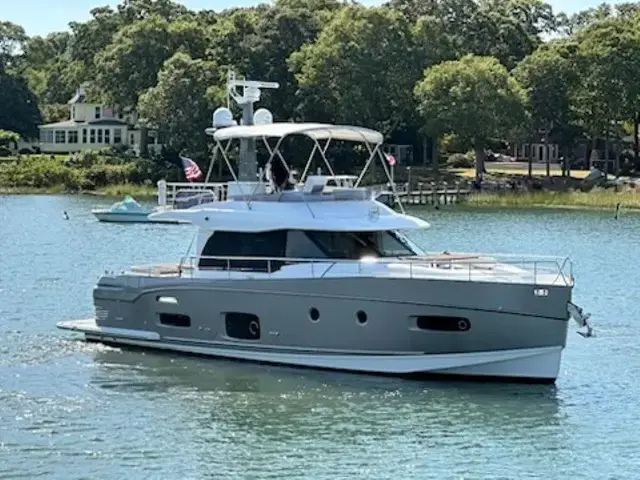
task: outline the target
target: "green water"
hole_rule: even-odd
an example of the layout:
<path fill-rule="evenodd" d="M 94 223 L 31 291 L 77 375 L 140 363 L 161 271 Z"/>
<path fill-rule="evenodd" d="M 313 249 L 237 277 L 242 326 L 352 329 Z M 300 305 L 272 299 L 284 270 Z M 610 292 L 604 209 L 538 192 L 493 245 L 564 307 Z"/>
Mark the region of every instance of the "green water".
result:
<path fill-rule="evenodd" d="M 0 196 L 0 478 L 166 478 L 455 479 L 510 478 L 632 479 L 640 476 L 640 406 L 640 338 L 635 316 L 640 300 L 640 215 L 624 214 L 616 221 L 611 213 L 549 210 L 415 210 L 434 227 L 413 237 L 428 250 L 450 250 L 571 255 L 577 279 L 574 299 L 592 314 L 597 337 L 583 340 L 572 326 L 556 386 L 536 386 L 433 381 L 423 382 L 266 366 L 117 349 L 82 342 L 54 327 L 58 320 L 87 317 L 92 313 L 91 288 L 104 269 L 119 270 L 132 264 L 177 260 L 191 242 L 192 226 L 99 224 L 90 213 L 91 208 L 111 200 L 58 196 Z"/>

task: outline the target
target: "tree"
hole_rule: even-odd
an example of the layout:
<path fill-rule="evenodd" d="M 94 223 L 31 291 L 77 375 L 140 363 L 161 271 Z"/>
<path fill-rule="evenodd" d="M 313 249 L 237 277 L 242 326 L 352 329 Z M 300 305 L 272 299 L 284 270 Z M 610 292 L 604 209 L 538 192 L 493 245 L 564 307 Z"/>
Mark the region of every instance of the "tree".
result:
<path fill-rule="evenodd" d="M 369 125 L 388 135 L 414 114 L 414 109 L 407 97 L 424 66 L 414 54 L 416 50 L 410 24 L 404 16 L 390 8 L 370 8 L 354 5 L 342 9 L 324 29 L 315 42 L 307 45 L 291 56 L 290 65 L 295 72 L 299 87 L 298 96 L 301 116 L 316 120 Z"/>
<path fill-rule="evenodd" d="M 23 44 L 27 39 L 24 29 L 20 26 L 10 22 L 4 21 L 0 21 L 0 73 L 11 67 L 15 67 L 14 63 L 18 52 L 22 47 Z"/>
<path fill-rule="evenodd" d="M 147 90 L 140 98 L 139 113 L 146 123 L 156 128 L 166 137 L 168 145 L 177 150 L 188 148 L 200 156 L 206 154 L 206 138 L 203 130 L 210 124 L 211 105 L 219 106 L 223 103 L 225 95 L 221 85 L 220 71 L 214 63 L 199 59 L 193 59 L 184 53 L 177 53 L 166 61 L 159 72 L 157 85 Z"/>
<path fill-rule="evenodd" d="M 41 122 L 41 118 L 37 99 L 35 95 L 29 88 L 25 79 L 17 75 L 4 73 L 0 72 L 0 111 L 0 129 L 15 132 L 24 138 L 30 138 L 37 137 L 38 133 L 38 126 Z"/>
<path fill-rule="evenodd" d="M 635 59 L 640 58 L 640 32 L 633 22 L 623 19 L 610 18 L 600 21 L 581 31 L 577 36 L 579 65 L 582 84 L 575 96 L 575 102 L 579 107 L 585 124 L 592 133 L 593 139 L 603 135 L 607 144 L 615 123 L 627 120 L 637 121 L 637 113 L 640 109 L 640 65 Z"/>
<path fill-rule="evenodd" d="M 576 63 L 577 47 L 574 42 L 560 41 L 555 41 L 541 47 L 522 61 L 514 71 L 514 76 L 527 90 L 530 104 L 531 124 L 534 129 L 542 129 L 549 130 L 548 138 L 552 141 L 566 147 L 570 146 L 574 142 L 578 129 L 576 123 L 578 119 L 576 110 L 572 104 L 573 95 L 580 84 L 580 78 Z"/>
<path fill-rule="evenodd" d="M 452 133 L 463 139 L 468 139 L 469 145 L 474 148 L 476 155 L 476 178 L 480 178 L 484 168 L 484 149 L 489 139 L 509 137 L 514 130 L 526 123 L 526 93 L 520 85 L 495 58 L 468 55 L 457 61 L 447 61 L 429 68 L 425 70 L 423 79 L 416 85 L 415 95 L 426 132 L 433 136 Z"/>

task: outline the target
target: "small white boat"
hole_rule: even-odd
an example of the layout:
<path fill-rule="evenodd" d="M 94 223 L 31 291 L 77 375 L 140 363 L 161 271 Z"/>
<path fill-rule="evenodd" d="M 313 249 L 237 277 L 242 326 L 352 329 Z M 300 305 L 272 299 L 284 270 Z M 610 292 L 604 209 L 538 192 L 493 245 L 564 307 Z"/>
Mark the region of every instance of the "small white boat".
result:
<path fill-rule="evenodd" d="M 92 210 L 92 214 L 100 221 L 105 222 L 130 223 L 180 223 L 174 220 L 156 219 L 150 219 L 148 215 L 161 211 L 157 208 L 143 207 L 134 199 L 128 194 L 123 201 L 115 203 L 109 209 L 96 209 Z"/>

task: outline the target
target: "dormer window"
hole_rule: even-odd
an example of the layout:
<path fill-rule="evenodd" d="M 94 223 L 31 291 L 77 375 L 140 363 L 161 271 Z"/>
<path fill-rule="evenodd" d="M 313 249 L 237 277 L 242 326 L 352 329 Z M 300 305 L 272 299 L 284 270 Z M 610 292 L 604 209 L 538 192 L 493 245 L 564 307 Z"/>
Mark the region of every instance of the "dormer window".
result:
<path fill-rule="evenodd" d="M 97 120 L 101 118 L 101 108 L 100 106 L 96 106 L 95 109 L 95 119 Z"/>
<path fill-rule="evenodd" d="M 71 111 L 71 116 L 72 114 L 71 119 L 74 120 L 75 120 L 76 116 L 76 109 L 75 105 L 73 105 Z"/>

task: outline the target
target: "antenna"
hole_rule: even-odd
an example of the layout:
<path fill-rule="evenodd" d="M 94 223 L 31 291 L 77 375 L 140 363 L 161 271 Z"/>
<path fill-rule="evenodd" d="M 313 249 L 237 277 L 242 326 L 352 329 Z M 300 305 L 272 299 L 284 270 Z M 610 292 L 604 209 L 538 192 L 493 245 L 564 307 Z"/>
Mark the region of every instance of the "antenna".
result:
<path fill-rule="evenodd" d="M 252 81 L 237 78 L 234 71 L 230 70 L 227 75 L 227 108 L 229 108 L 230 99 L 232 99 L 241 107 L 243 112 L 242 119 L 242 125 L 254 125 L 254 117 L 253 104 L 259 101 L 261 96 L 261 89 L 279 89 L 279 82 Z M 255 139 L 251 138 L 244 138 L 240 140 L 240 156 L 238 168 L 238 178 L 242 181 L 254 181 L 257 174 L 257 165 Z M 272 117 L 266 109 L 259 109 L 257 119 L 259 123 L 272 123 Z M 241 94 L 237 89 L 242 88 Z"/>

